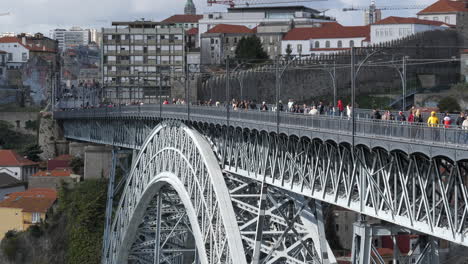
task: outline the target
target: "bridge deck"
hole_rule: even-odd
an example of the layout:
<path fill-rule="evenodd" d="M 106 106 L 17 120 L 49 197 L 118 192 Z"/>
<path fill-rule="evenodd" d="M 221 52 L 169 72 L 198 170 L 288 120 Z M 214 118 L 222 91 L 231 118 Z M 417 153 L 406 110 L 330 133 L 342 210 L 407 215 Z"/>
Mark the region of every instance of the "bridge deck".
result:
<path fill-rule="evenodd" d="M 54 117 L 61 120 L 72 119 L 87 119 L 106 118 L 117 119 L 121 118 L 128 119 L 177 119 L 186 121 L 210 123 L 216 125 L 228 125 L 248 129 L 263 130 L 269 132 L 276 132 L 303 137 L 318 138 L 324 141 L 331 140 L 340 143 L 345 142 L 365 145 L 371 148 L 380 147 L 390 151 L 399 150 L 409 154 L 419 152 L 423 153 L 428 156 L 436 156 L 441 155 L 457 160 L 468 158 L 468 130 L 463 130 L 458 128 L 430 127 L 423 123 L 409 123 L 405 122 L 374 120 L 362 118 L 355 118 L 355 132 L 353 133 L 353 120 L 346 118 L 323 115 L 316 116 L 292 113 L 280 112 L 278 120 L 277 112 L 264 112 L 256 110 L 249 110 L 227 111 L 226 108 L 199 106 L 190 106 L 189 115 L 187 105 L 144 105 L 138 106 L 114 107 L 87 109 L 71 111 L 55 112 Z"/>

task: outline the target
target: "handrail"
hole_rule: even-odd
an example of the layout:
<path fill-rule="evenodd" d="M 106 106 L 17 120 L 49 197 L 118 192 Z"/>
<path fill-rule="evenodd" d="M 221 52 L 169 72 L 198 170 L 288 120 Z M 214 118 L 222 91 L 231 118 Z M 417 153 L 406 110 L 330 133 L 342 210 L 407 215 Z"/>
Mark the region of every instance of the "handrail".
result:
<path fill-rule="evenodd" d="M 426 123 L 413 123 L 389 120 L 378 120 L 356 117 L 356 136 L 361 136 L 373 138 L 402 139 L 406 141 L 419 142 L 430 145 L 465 146 L 468 148 L 468 130 L 464 130 L 455 126 L 447 127 L 443 125 L 437 125 L 437 127 L 428 127 Z M 136 105 L 115 108 L 111 107 L 75 110 L 73 111 L 63 111 L 55 112 L 54 115 L 57 119 L 101 117 L 117 116 L 130 116 L 134 115 L 139 117 L 147 115 L 152 115 L 156 117 L 164 116 L 175 117 L 182 119 L 186 119 L 187 107 L 184 105 L 164 105 L 160 114 L 160 107 L 153 107 L 156 105 Z M 280 127 L 296 128 L 301 129 L 311 129 L 315 131 L 325 131 L 340 134 L 350 134 L 351 128 L 351 119 L 344 117 L 328 115 L 315 115 L 285 112 L 281 112 L 282 117 Z M 266 111 L 241 109 L 241 110 L 230 111 L 230 121 L 240 121 L 253 124 L 263 124 L 276 127 L 276 112 Z M 221 123 L 225 124 L 226 120 L 226 110 L 224 107 L 202 106 L 193 106 L 191 109 L 191 117 L 202 117 L 202 120 L 212 120 L 217 119 Z"/>

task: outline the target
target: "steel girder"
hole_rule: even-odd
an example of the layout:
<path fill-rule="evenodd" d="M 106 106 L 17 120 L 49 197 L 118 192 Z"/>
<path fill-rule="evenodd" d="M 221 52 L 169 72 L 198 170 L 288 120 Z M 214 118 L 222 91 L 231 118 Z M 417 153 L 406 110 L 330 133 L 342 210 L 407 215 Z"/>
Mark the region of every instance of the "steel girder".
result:
<path fill-rule="evenodd" d="M 321 203 L 302 196 L 235 175 L 226 174 L 225 178 L 230 194 L 245 247 L 248 263 L 260 263 L 264 264 L 283 263 L 301 264 L 308 263 L 319 264 L 336 263 L 336 260 L 326 240 L 323 226 L 323 219 L 321 213 Z M 255 254 L 255 250 L 259 250 L 259 254 Z"/>
<path fill-rule="evenodd" d="M 213 150 L 222 161 L 224 169 L 229 172 L 258 181 L 265 180 L 267 184 L 342 207 L 446 240 L 468 246 L 468 161 L 452 159 L 442 156 L 430 156 L 419 153 L 408 154 L 397 151 L 390 152 L 382 148 L 370 149 L 364 145 L 358 145 L 354 148 L 348 144 L 294 136 L 280 135 L 252 130 L 198 123 L 193 125 L 212 143 Z M 64 121 L 65 136 L 74 139 L 137 149 L 158 121 L 153 119 L 102 119 L 76 119 Z"/>
<path fill-rule="evenodd" d="M 235 218 L 234 212 L 221 170 L 209 144 L 195 131 L 178 122 L 163 122 L 151 132 L 143 144 L 126 182 L 109 234 L 109 239 L 104 250 L 103 263 L 124 263 L 131 262 L 144 263 L 148 261 L 159 262 L 179 263 L 185 252 L 194 252 L 189 243 L 192 236 L 197 250 L 196 259 L 201 263 L 246 263 L 242 242 Z M 195 257 L 187 255 L 184 261 Z M 151 231 L 155 231 L 153 235 L 147 233 Z M 170 232 L 163 232 L 166 227 Z M 185 227 L 177 231 L 180 226 Z"/>
<path fill-rule="evenodd" d="M 231 173 L 259 181 L 265 181 L 267 184 L 358 212 L 443 239 L 468 246 L 468 190 L 468 160 L 454 161 L 441 156 L 432 158 L 419 154 L 410 155 L 400 152 L 389 152 L 380 148 L 370 149 L 361 145 L 355 147 L 345 144 L 339 144 L 270 133 L 221 127 L 208 126 L 199 128 L 211 141 L 219 155 L 225 170 Z"/>

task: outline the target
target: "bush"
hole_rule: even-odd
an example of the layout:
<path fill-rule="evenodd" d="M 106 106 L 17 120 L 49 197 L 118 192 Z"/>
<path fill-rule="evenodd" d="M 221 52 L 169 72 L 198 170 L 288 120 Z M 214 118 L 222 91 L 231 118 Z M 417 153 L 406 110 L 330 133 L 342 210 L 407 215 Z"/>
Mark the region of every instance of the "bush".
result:
<path fill-rule="evenodd" d="M 5 238 L 2 243 L 2 249 L 3 253 L 7 258 L 7 259 L 11 261 L 15 261 L 19 248 L 18 241 L 17 232 L 13 231 L 8 231 L 5 236 Z"/>
<path fill-rule="evenodd" d="M 441 112 L 456 112 L 461 111 L 461 108 L 458 102 L 455 98 L 451 97 L 445 97 L 440 100 L 438 104 L 438 107 Z"/>
<path fill-rule="evenodd" d="M 28 229 L 29 234 L 33 237 L 36 238 L 38 238 L 42 236 L 43 234 L 43 232 L 40 226 L 38 225 L 31 225 Z"/>

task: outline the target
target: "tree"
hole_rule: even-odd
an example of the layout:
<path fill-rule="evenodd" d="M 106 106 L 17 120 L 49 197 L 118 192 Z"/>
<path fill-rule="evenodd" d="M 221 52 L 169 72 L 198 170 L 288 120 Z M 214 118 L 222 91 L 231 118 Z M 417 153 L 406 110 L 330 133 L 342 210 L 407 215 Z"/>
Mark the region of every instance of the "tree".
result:
<path fill-rule="evenodd" d="M 452 97 L 457 98 L 462 105 L 461 105 L 463 109 L 468 109 L 468 83 L 458 83 L 454 85 L 453 85 L 449 91 L 449 93 Z"/>
<path fill-rule="evenodd" d="M 82 174 L 83 172 L 84 162 L 82 158 L 78 157 L 75 157 L 71 160 L 70 165 L 70 166 L 75 174 Z"/>
<path fill-rule="evenodd" d="M 448 96 L 450 97 L 445 97 L 440 100 L 438 104 L 438 107 L 441 112 L 456 112 L 461 110 L 461 108 L 456 99 L 452 97 Z"/>
<path fill-rule="evenodd" d="M 236 59 L 249 60 L 258 60 L 260 61 L 268 59 L 268 54 L 264 51 L 260 40 L 257 36 L 253 35 L 246 38 L 244 37 L 239 41 L 236 47 L 235 54 Z"/>
<path fill-rule="evenodd" d="M 286 51 L 285 49 L 288 58 L 290 58 L 292 53 L 292 51 L 291 44 L 287 44 Z"/>
<path fill-rule="evenodd" d="M 37 162 L 41 160 L 39 156 L 39 154 L 43 153 L 42 149 L 41 148 L 38 144 L 32 144 L 27 146 L 26 146 L 22 152 L 21 153 L 22 155 L 27 157 L 30 160 Z"/>

